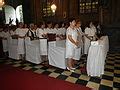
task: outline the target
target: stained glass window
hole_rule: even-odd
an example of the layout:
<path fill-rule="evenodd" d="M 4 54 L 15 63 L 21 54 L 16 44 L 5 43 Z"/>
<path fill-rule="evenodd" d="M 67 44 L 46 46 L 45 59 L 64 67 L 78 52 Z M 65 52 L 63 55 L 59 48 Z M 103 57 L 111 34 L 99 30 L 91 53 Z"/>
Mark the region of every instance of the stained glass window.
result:
<path fill-rule="evenodd" d="M 53 14 L 51 8 L 51 3 L 46 0 L 43 1 L 45 2 L 42 2 L 42 11 L 43 17 L 46 17 L 53 16 Z"/>
<path fill-rule="evenodd" d="M 98 2 L 99 4 L 98 0 L 79 0 L 79 4 L 80 8 L 79 6 L 80 10 L 79 8 L 80 11 L 79 11 L 81 14 L 84 13 L 82 14 L 87 13 L 97 13 L 98 11 L 98 4 L 99 6 Z"/>

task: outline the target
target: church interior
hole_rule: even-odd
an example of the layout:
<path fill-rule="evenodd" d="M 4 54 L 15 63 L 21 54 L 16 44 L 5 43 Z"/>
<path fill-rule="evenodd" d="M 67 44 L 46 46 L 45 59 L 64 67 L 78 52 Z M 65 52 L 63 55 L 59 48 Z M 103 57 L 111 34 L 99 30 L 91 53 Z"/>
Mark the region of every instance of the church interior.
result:
<path fill-rule="evenodd" d="M 119 90 L 120 88 L 120 37 L 120 0 L 0 0 L 0 77 L 1 84 L 0 86 L 1 90 L 80 90 Z"/>

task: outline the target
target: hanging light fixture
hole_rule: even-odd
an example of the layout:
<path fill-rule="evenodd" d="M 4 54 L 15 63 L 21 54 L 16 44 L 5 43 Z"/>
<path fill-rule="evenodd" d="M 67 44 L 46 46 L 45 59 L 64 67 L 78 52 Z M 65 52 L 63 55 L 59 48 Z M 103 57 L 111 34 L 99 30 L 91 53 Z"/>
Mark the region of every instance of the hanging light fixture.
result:
<path fill-rule="evenodd" d="M 0 0 L 0 9 L 4 4 L 4 0 Z"/>
<path fill-rule="evenodd" d="M 54 4 L 52 4 L 51 7 L 53 13 L 55 13 L 57 6 Z"/>

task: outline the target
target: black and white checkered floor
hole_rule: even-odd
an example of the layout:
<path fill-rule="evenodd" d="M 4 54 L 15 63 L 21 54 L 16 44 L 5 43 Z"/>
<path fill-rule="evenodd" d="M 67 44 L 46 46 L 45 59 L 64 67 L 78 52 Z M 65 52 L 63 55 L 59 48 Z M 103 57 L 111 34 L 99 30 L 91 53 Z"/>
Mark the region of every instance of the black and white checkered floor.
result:
<path fill-rule="evenodd" d="M 13 67 L 17 67 L 21 68 L 25 70 L 31 70 L 36 73 L 41 74 L 48 75 L 48 76 L 63 80 L 73 83 L 78 84 L 84 85 L 84 86 L 97 89 L 102 90 L 120 90 L 120 53 L 108 53 L 106 60 L 105 68 L 104 73 L 105 74 L 100 77 L 93 77 L 87 76 L 87 74 L 85 73 L 81 73 L 80 68 L 84 65 L 82 64 L 81 63 L 79 68 L 74 71 L 76 72 L 72 72 L 65 70 L 64 70 L 50 66 L 45 66 L 41 64 L 38 65 L 30 63 L 31 62 L 26 62 L 15 60 L 10 59 L 6 60 L 0 60 L 1 64 L 3 63 L 12 65 Z M 82 57 L 83 60 L 86 57 Z"/>

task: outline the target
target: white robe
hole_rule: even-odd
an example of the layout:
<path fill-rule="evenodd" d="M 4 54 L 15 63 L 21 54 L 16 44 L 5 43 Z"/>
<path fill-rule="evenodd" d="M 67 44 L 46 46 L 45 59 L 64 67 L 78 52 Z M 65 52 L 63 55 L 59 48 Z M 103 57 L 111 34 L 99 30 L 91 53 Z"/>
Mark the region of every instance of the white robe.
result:
<path fill-rule="evenodd" d="M 48 33 L 53 34 L 53 32 L 52 28 L 46 28 L 45 31 L 46 35 Z"/>
<path fill-rule="evenodd" d="M 66 34 L 66 58 L 73 58 L 73 60 L 76 56 L 75 51 L 75 49 L 78 47 L 72 43 L 68 38 L 68 34 L 69 36 L 70 34 L 75 41 L 77 40 L 77 36 L 78 36 L 77 30 L 72 30 L 72 28 L 68 27 Z"/>
<path fill-rule="evenodd" d="M 18 38 L 18 47 L 17 51 L 18 49 L 18 54 L 25 54 L 25 47 L 24 38 Z M 22 37 L 25 36 L 28 30 L 29 29 L 23 29 L 25 28 L 20 29 L 22 28 L 17 28 L 15 32 L 15 34 L 16 34 Z"/>
<path fill-rule="evenodd" d="M 44 37 L 42 35 L 44 34 L 44 30 L 40 28 L 36 30 L 37 34 L 37 37 L 42 38 Z"/>
<path fill-rule="evenodd" d="M 40 42 L 40 55 L 47 55 L 48 51 L 46 50 L 48 49 L 47 44 L 47 39 L 44 39 L 42 35 L 45 34 L 44 29 L 41 29 L 41 28 L 37 30 L 37 35 L 40 39 L 41 37 Z M 43 39 L 42 40 L 42 38 L 43 38 Z"/>
<path fill-rule="evenodd" d="M 94 36 L 96 32 L 96 28 L 95 27 L 91 28 L 87 28 L 89 27 L 85 28 L 85 34 L 88 34 L 88 37 L 91 36 L 93 37 Z M 84 54 L 88 54 L 88 52 L 90 45 L 90 40 L 86 37 L 84 37 L 84 41 L 85 39 L 84 44 Z"/>
<path fill-rule="evenodd" d="M 75 54 L 74 59 L 76 60 L 80 60 L 81 55 L 81 51 L 83 48 L 82 49 L 83 45 L 82 37 L 83 33 L 80 27 L 78 28 L 76 28 L 78 32 L 80 35 L 78 35 L 79 44 L 79 48 L 75 48 Z"/>
<path fill-rule="evenodd" d="M 3 46 L 3 51 L 6 52 L 9 50 L 8 37 L 9 39 L 10 35 L 9 32 L 6 32 L 2 31 L 1 34 L 2 37 L 5 38 L 7 38 L 2 40 Z"/>

